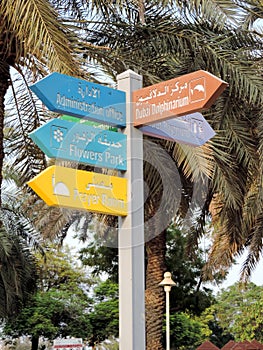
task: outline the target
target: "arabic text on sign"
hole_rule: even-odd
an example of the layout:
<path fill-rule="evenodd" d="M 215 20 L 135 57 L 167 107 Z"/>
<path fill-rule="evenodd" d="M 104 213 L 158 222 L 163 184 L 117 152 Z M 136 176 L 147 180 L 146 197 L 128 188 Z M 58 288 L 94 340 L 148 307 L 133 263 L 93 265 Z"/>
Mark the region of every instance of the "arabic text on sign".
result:
<path fill-rule="evenodd" d="M 58 166 L 51 166 L 27 183 L 48 205 L 75 208 L 114 215 L 127 216 L 127 179 L 118 177 L 69 168 Z"/>
<path fill-rule="evenodd" d="M 205 79 L 202 77 L 193 81 L 181 83 L 183 84 L 181 86 L 179 82 L 174 83 L 174 85 L 169 84 L 164 86 L 164 91 L 158 91 L 158 89 L 150 90 L 150 94 L 146 96 L 137 98 L 139 102 L 136 103 L 135 114 L 135 118 L 138 119 L 156 115 L 157 116 L 164 114 L 165 112 L 169 112 L 199 101 L 205 100 L 206 96 Z M 155 103 L 150 101 L 163 96 L 162 102 Z"/>
<path fill-rule="evenodd" d="M 58 158 L 101 167 L 111 168 L 119 170 L 126 170 L 127 168 L 126 157 L 126 142 L 127 138 L 124 134 L 102 129 L 95 128 L 91 126 L 59 119 L 53 119 L 30 134 L 30 136 L 33 140 L 44 152 L 49 158 Z"/>
<path fill-rule="evenodd" d="M 101 123 L 122 127 L 126 127 L 126 97 L 125 92 L 111 88 L 81 79 L 80 79 L 55 72 L 29 87 L 51 111 L 81 118 L 89 119 Z"/>
<path fill-rule="evenodd" d="M 210 73 L 202 70 L 199 70 L 170 80 L 137 90 L 132 93 L 133 109 L 133 125 L 139 127 L 143 125 L 152 124 L 162 120 L 169 119 L 200 111 L 209 108 L 220 94 L 224 91 L 228 84 Z"/>

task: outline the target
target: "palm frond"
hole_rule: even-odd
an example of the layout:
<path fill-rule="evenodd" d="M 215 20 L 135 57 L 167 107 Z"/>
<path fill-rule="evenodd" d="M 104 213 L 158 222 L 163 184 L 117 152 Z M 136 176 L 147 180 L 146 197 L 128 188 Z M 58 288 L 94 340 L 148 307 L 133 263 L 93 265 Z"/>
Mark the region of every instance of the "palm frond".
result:
<path fill-rule="evenodd" d="M 249 239 L 247 243 L 248 247 L 248 253 L 244 262 L 242 266 L 241 275 L 241 279 L 246 282 L 247 282 L 252 275 L 254 270 L 259 262 L 262 256 L 262 235 L 263 221 L 262 212 L 257 215 L 255 225 L 254 223 L 254 228 L 250 235 Z"/>
<path fill-rule="evenodd" d="M 31 218 L 28 217 L 24 208 L 24 200 L 25 198 L 24 193 L 21 189 L 17 187 L 15 182 L 12 183 L 4 181 L 3 186 L 2 206 L 0 215 L 2 223 L 9 234 L 17 237 L 30 247 L 43 253 L 42 244 L 42 239 L 40 233 L 36 229 L 33 224 Z"/>
<path fill-rule="evenodd" d="M 150 141 L 150 139 L 144 139 L 144 180 L 146 185 L 145 200 L 145 233 L 148 240 L 153 237 L 162 232 L 166 229 L 173 218 L 179 210 L 182 192 L 182 188 L 181 179 L 176 164 L 170 154 L 165 150 L 158 143 Z"/>
<path fill-rule="evenodd" d="M 0 28 L 2 33 L 6 33 L 2 46 L 7 49 L 6 56 L 13 56 L 13 61 L 17 63 L 22 63 L 31 67 L 33 72 L 33 67 L 37 65 L 34 59 L 49 67 L 49 71 L 57 71 L 70 74 L 78 74 L 79 70 L 73 58 L 72 46 L 68 38 L 70 33 L 59 18 L 54 10 L 50 5 L 49 1 L 43 1 L 39 0 L 35 1 L 29 0 L 22 1 L 3 0 L 0 4 L 0 13 L 4 15 L 1 17 Z"/>
<path fill-rule="evenodd" d="M 263 18 L 263 9 L 262 2 L 259 0 L 251 0 L 245 1 L 241 0 L 237 0 L 235 1 L 246 14 L 243 21 L 243 26 L 246 28 L 251 28 L 255 30 L 255 25 L 257 21 L 258 20 Z"/>
<path fill-rule="evenodd" d="M 34 292 L 36 284 L 36 273 L 34 265 L 34 259 L 32 255 L 25 244 L 18 239 L 20 238 L 10 235 L 2 225 L 0 228 L 1 243 L 0 250 L 0 263 L 1 267 L 0 272 L 0 293 L 1 297 L 0 318 L 2 319 L 8 316 L 12 316 L 16 313 L 18 313 L 23 303 L 28 297 L 28 296 Z"/>
<path fill-rule="evenodd" d="M 178 166 L 182 167 L 182 170 L 185 176 L 192 179 L 192 181 L 198 181 L 199 179 L 210 178 L 212 177 L 214 167 L 213 166 L 213 159 L 210 148 L 210 144 L 208 141 L 204 146 L 198 147 L 194 147 L 182 144 L 176 143 L 173 152 L 173 157 L 177 160 Z"/>
<path fill-rule="evenodd" d="M 8 187 L 3 189 L 3 201 L 0 213 L 0 222 L 1 220 L 0 231 L 1 240 L 0 249 L 0 293 L 1 297 L 0 318 L 4 318 L 18 313 L 25 300 L 35 291 L 37 274 L 36 275 L 35 262 L 33 255 L 33 249 L 43 253 L 40 236 L 33 226 L 31 222 L 24 214 L 21 204 L 23 200 L 18 189 L 10 191 L 10 184 Z"/>
<path fill-rule="evenodd" d="M 9 165 L 10 170 L 14 173 L 16 170 L 20 175 L 20 184 L 24 183 L 33 177 L 46 167 L 46 159 L 44 155 L 33 142 L 29 137 L 29 133 L 30 133 L 43 123 L 44 117 L 43 110 L 40 109 L 35 105 L 25 79 L 20 75 L 13 75 L 12 91 L 9 96 L 10 99 L 7 103 L 5 122 L 5 138 L 4 142 L 6 157 L 6 161 Z"/>
<path fill-rule="evenodd" d="M 180 0 L 177 1 L 179 9 L 184 12 L 185 17 L 191 17 L 194 21 L 194 19 L 199 18 L 201 23 L 203 21 L 201 20 L 210 21 L 212 26 L 220 27 L 224 27 L 226 24 L 230 25 L 239 25 L 240 21 L 242 17 L 242 13 L 241 9 L 234 1 L 230 0 L 218 0 L 214 1 L 208 0 L 202 0 L 198 1 L 192 0 L 188 1 Z"/>

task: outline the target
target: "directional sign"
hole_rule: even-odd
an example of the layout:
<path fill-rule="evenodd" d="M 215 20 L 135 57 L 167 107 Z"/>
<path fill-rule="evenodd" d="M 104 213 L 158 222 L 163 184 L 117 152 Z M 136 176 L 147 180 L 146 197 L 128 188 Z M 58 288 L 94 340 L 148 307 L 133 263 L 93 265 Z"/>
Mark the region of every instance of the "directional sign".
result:
<path fill-rule="evenodd" d="M 224 91 L 228 84 L 215 76 L 203 70 L 200 70 L 195 72 L 188 74 L 138 90 L 133 92 L 132 103 L 133 101 L 133 125 L 138 126 L 155 123 L 164 120 L 173 118 L 173 117 L 185 115 L 193 112 L 197 112 L 209 108 L 220 94 Z"/>
<path fill-rule="evenodd" d="M 37 129 L 29 135 L 31 138 L 48 157 L 53 158 L 58 158 L 96 166 L 121 170 L 127 170 L 126 159 L 126 144 L 127 138 L 124 134 L 97 128 L 84 124 L 76 123 L 55 118 Z"/>
<path fill-rule="evenodd" d="M 103 123 L 122 127 L 126 127 L 126 97 L 125 92 L 90 82 L 84 80 L 61 74 L 55 72 L 42 79 L 30 87 L 40 100 L 46 105 L 48 109 L 55 112 L 93 120 Z"/>
<path fill-rule="evenodd" d="M 69 168 L 54 165 L 47 168 L 27 183 L 49 206 L 63 207 L 107 214 L 119 216 L 127 216 L 127 179 L 113 176 Z"/>
<path fill-rule="evenodd" d="M 163 121 L 149 125 L 142 126 L 140 129 L 143 133 L 154 137 L 174 141 L 193 146 L 201 146 L 216 134 L 207 121 L 206 121 L 201 113 L 195 113 L 180 117 Z"/>

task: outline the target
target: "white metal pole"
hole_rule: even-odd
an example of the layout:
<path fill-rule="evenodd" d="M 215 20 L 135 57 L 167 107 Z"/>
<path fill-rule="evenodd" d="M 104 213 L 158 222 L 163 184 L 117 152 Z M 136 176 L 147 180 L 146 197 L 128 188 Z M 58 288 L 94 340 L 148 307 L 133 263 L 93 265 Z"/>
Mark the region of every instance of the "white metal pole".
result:
<path fill-rule="evenodd" d="M 170 350 L 170 306 L 169 295 L 171 288 L 170 286 L 164 286 L 164 289 L 166 293 L 166 350 Z"/>
<path fill-rule="evenodd" d="M 118 243 L 119 261 L 119 350 L 145 350 L 145 298 L 144 293 L 145 289 L 144 246 L 144 198 L 143 194 L 144 190 L 143 185 L 143 136 L 142 132 L 132 126 L 132 103 L 131 99 L 132 91 L 142 88 L 142 77 L 133 71 L 129 70 L 117 76 L 118 89 L 126 92 L 126 119 L 127 125 L 124 132 L 127 136 L 127 171 L 123 175 L 128 180 L 128 215 L 125 217 L 119 217 Z"/>

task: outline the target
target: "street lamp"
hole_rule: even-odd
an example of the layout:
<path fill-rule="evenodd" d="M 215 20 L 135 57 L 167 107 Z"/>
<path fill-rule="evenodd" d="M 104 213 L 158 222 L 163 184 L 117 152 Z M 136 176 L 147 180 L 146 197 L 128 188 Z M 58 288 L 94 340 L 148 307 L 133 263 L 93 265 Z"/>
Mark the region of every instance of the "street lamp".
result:
<path fill-rule="evenodd" d="M 172 280 L 170 272 L 165 272 L 164 275 L 164 279 L 159 284 L 159 286 L 163 286 L 166 293 L 166 350 L 170 350 L 170 317 L 169 313 L 170 307 L 169 298 L 169 294 L 171 290 L 171 287 L 176 285 L 176 283 Z"/>

